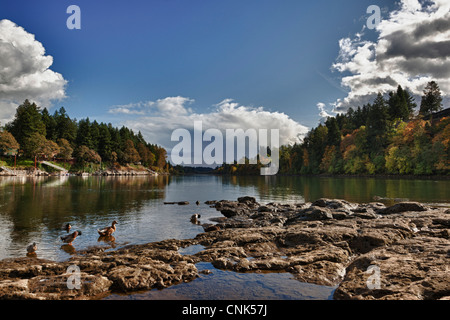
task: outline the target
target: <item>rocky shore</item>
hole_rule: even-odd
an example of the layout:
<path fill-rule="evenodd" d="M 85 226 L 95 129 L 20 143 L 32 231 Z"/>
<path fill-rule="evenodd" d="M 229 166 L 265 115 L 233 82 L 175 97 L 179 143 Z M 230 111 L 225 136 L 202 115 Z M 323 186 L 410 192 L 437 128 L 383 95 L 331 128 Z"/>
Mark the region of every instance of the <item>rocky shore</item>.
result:
<path fill-rule="evenodd" d="M 0 177 L 3 176 L 7 177 L 12 176 L 26 177 L 39 176 L 47 176 L 52 175 L 48 173 L 48 172 L 37 169 L 38 170 L 34 170 L 34 168 L 29 168 L 31 169 L 21 170 L 12 170 L 14 169 L 8 170 L 0 170 Z"/>
<path fill-rule="evenodd" d="M 131 245 L 112 251 L 101 248 L 93 248 L 76 254 L 66 262 L 55 262 L 32 258 L 7 259 L 0 262 L 0 299 L 97 299 L 114 292 L 128 293 L 155 288 L 163 288 L 196 279 L 199 273 L 195 264 L 199 262 L 210 262 L 216 268 L 242 272 L 290 272 L 298 281 L 337 287 L 333 299 L 404 299 L 425 300 L 450 299 L 450 209 L 429 207 L 413 202 L 402 202 L 386 208 L 382 203 L 354 204 L 343 200 L 319 199 L 313 203 L 291 204 L 258 204 L 253 197 L 243 197 L 235 201 L 207 201 L 209 205 L 222 213 L 223 217 L 215 219 L 215 224 L 203 224 L 204 230 L 214 230 L 202 233 L 192 239 L 182 240 L 169 240 L 141 245 Z M 181 254 L 178 250 L 192 245 L 203 245 L 203 250 L 192 255 Z M 79 277 L 79 288 L 69 289 L 67 284 L 72 282 L 75 276 Z M 80 272 L 76 275 L 67 271 L 70 266 L 76 266 Z"/>
<path fill-rule="evenodd" d="M 159 174 L 156 172 L 148 169 L 144 170 L 122 169 L 123 170 L 111 169 L 101 170 L 90 173 L 84 172 L 74 172 L 70 173 L 66 172 L 54 172 L 50 173 L 39 169 L 30 168 L 26 170 L 0 170 L 0 176 L 17 176 L 22 177 L 45 176 L 69 176 L 67 175 L 76 176 L 156 176 Z"/>

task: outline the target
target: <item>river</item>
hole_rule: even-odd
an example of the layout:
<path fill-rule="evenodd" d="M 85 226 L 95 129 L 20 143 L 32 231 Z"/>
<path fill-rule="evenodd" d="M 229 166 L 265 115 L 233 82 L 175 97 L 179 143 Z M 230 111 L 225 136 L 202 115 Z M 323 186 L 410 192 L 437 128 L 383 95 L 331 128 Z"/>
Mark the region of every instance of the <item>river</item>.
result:
<path fill-rule="evenodd" d="M 286 203 L 312 201 L 322 197 L 343 199 L 353 202 L 370 202 L 376 200 L 390 203 L 407 199 L 435 205 L 449 205 L 450 180 L 424 180 L 365 178 L 342 178 L 275 176 L 226 176 L 199 175 L 195 176 L 123 177 L 0 177 L 0 259 L 26 256 L 26 247 L 35 241 L 38 245 L 37 256 L 41 258 L 60 261 L 69 258 L 74 251 L 86 249 L 95 246 L 105 246 L 110 250 L 129 244 L 147 243 L 171 238 L 182 239 L 192 238 L 203 231 L 202 226 L 190 223 L 191 214 L 201 213 L 201 222 L 209 222 L 210 218 L 221 216 L 216 210 L 203 203 L 208 200 L 234 200 L 245 195 L 254 196 L 260 203 L 277 202 Z M 114 219 L 118 221 L 113 243 L 99 241 L 97 230 L 111 224 Z M 82 235 L 75 240 L 72 246 L 63 245 L 59 237 L 68 234 L 61 227 L 69 222 L 73 229 L 82 231 Z M 255 281 L 260 285 L 266 283 L 258 280 L 259 275 L 251 275 L 253 279 L 241 280 L 249 275 L 233 275 L 228 276 L 240 283 Z M 277 277 L 287 277 L 277 274 L 264 277 L 268 282 L 281 283 Z M 184 298 L 182 293 L 163 290 L 165 295 Z M 163 202 L 189 201 L 189 205 L 168 205 Z M 269 289 L 269 292 L 281 292 L 280 300 L 290 296 L 282 291 Z M 214 276 L 221 274 L 223 279 L 227 272 L 217 271 Z M 194 293 L 195 289 L 187 286 L 186 292 Z M 329 296 L 329 291 L 320 294 L 321 298 Z M 154 298 L 155 293 L 151 292 L 146 298 Z M 264 294 L 264 298 L 275 298 L 269 294 Z M 201 294 L 191 298 L 203 299 Z M 217 280 L 206 280 L 218 284 Z"/>

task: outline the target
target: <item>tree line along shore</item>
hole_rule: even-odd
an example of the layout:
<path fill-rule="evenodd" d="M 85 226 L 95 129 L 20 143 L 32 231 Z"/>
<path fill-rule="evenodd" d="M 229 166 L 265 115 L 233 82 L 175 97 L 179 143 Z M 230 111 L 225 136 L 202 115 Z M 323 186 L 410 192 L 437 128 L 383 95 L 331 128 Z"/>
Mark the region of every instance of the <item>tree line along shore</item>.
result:
<path fill-rule="evenodd" d="M 430 176 L 450 176 L 450 108 L 443 110 L 443 99 L 438 84 L 432 81 L 425 87 L 419 109 L 412 95 L 400 86 L 386 97 L 379 93 L 371 103 L 353 108 L 349 108 L 348 112 L 338 114 L 334 117 L 329 117 L 315 128 L 311 129 L 301 143 L 281 146 L 279 152 L 279 169 L 278 174 L 327 175 Z M 247 160 L 245 164 L 225 164 L 215 169 L 215 173 L 240 175 L 258 174 L 262 164 L 250 165 Z"/>
<path fill-rule="evenodd" d="M 52 114 L 45 108 L 43 109 L 26 99 L 16 110 L 14 119 L 0 128 L 0 166 L 4 169 L 2 174 L 9 174 L 14 169 L 15 174 L 35 172 L 46 174 L 51 174 L 59 171 L 52 164 L 64 169 L 68 172 L 73 173 L 123 174 L 156 173 L 164 174 L 170 171 L 171 166 L 166 160 L 166 150 L 158 145 L 147 142 L 140 132 L 136 133 L 124 126 L 120 129 L 112 126 L 112 124 L 99 123 L 88 118 L 79 120 L 70 118 L 63 106 Z M 45 161 L 51 165 L 42 165 L 40 161 Z"/>

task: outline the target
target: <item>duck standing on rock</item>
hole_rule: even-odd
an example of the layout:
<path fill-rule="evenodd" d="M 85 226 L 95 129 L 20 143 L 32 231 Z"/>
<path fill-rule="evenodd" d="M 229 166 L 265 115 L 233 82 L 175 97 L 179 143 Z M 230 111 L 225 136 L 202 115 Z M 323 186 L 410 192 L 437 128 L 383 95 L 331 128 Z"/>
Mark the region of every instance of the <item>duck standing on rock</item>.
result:
<path fill-rule="evenodd" d="M 37 247 L 37 245 L 34 241 L 34 243 L 29 245 L 27 248 L 27 254 L 31 255 L 36 253 Z"/>
<path fill-rule="evenodd" d="M 112 223 L 112 225 L 108 227 L 106 227 L 102 229 L 97 230 L 100 236 L 110 236 L 116 231 L 116 227 L 115 225 L 119 223 L 115 220 Z"/>
<path fill-rule="evenodd" d="M 74 240 L 75 240 L 77 236 L 81 235 L 83 233 L 80 231 L 76 231 L 66 236 L 62 236 L 60 237 L 62 241 L 71 245 Z"/>

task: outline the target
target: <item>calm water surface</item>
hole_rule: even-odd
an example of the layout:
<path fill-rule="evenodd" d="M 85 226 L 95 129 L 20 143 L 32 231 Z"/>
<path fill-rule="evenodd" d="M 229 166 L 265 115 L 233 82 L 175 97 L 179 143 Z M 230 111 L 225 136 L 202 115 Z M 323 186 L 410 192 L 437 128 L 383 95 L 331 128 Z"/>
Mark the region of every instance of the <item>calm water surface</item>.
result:
<path fill-rule="evenodd" d="M 127 244 L 147 243 L 171 238 L 184 239 L 194 237 L 203 230 L 201 226 L 190 223 L 190 216 L 196 212 L 202 215 L 202 222 L 208 222 L 210 218 L 220 216 L 219 212 L 202 203 L 206 200 L 234 200 L 244 195 L 254 196 L 260 203 L 277 202 L 296 202 L 313 201 L 321 197 L 345 199 L 354 202 L 371 202 L 376 195 L 388 203 L 401 199 L 406 199 L 434 204 L 449 204 L 450 181 L 350 178 L 288 177 L 229 177 L 200 175 L 181 177 L 37 177 L 32 178 L 10 177 L 0 177 L 0 259 L 26 256 L 26 246 L 33 242 L 38 244 L 37 256 L 41 258 L 61 261 L 69 258 L 73 251 L 86 249 L 93 246 L 120 247 Z M 80 230 L 83 234 L 75 240 L 72 247 L 63 246 L 59 236 L 67 234 L 61 227 L 66 223 L 71 223 L 74 230 Z M 103 242 L 98 239 L 97 229 L 110 225 L 113 220 L 119 221 L 113 242 Z M 189 205 L 183 206 L 162 204 L 170 201 L 190 201 Z M 186 287 L 186 292 L 196 292 L 189 285 L 177 286 L 179 291 Z M 164 294 L 184 296 L 183 291 L 175 292 L 163 290 Z M 270 282 L 270 277 L 290 277 L 284 273 L 264 277 Z M 248 275 L 232 275 L 237 282 Z M 258 275 L 244 281 L 255 281 L 260 284 Z M 285 300 L 287 292 L 274 290 L 281 294 Z M 227 273 L 220 270 L 222 277 Z M 197 200 L 201 202 L 199 206 L 195 204 Z M 320 293 L 325 296 L 330 293 Z M 202 299 L 198 296 L 193 298 Z"/>

